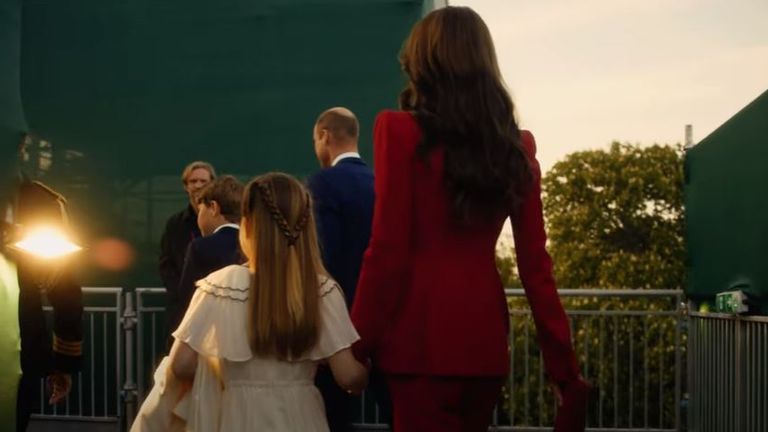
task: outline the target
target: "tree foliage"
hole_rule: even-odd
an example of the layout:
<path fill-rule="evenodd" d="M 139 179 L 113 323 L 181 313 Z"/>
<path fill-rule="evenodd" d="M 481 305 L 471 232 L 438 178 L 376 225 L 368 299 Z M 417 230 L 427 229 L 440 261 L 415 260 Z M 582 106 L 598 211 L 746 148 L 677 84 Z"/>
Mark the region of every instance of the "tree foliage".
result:
<path fill-rule="evenodd" d="M 549 249 L 555 264 L 556 277 L 561 287 L 576 288 L 592 287 L 661 289 L 682 287 L 684 272 L 682 153 L 678 147 L 656 145 L 649 147 L 614 142 L 608 150 L 591 150 L 571 154 L 552 168 L 543 179 L 544 206 L 551 243 Z"/>
<path fill-rule="evenodd" d="M 682 153 L 679 147 L 655 145 L 651 147 L 614 143 L 606 150 L 583 151 L 571 154 L 552 168 L 543 179 L 543 199 L 550 243 L 548 249 L 553 259 L 558 288 L 609 288 L 654 289 L 682 287 L 684 271 L 682 168 Z M 579 312 L 571 317 L 572 336 L 583 374 L 595 387 L 588 419 L 589 426 L 613 425 L 623 427 L 642 425 L 668 427 L 674 425 L 675 407 L 676 316 L 661 316 L 677 307 L 675 298 L 640 298 L 577 297 L 562 299 L 565 309 Z M 535 334 L 525 298 L 508 298 L 511 315 L 510 336 L 513 372 L 505 391 L 502 412 L 503 423 L 519 425 L 545 425 L 551 422 L 554 410 L 535 338 Z M 515 254 L 501 249 L 496 262 L 505 287 L 520 287 Z M 630 310 L 641 315 L 626 315 Z"/>

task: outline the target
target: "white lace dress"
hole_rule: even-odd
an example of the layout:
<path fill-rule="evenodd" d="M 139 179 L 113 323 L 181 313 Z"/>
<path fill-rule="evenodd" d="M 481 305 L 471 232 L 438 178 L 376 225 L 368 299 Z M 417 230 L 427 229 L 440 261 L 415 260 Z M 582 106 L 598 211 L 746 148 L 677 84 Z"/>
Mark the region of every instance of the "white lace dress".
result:
<path fill-rule="evenodd" d="M 250 273 L 247 267 L 233 265 L 217 271 L 200 281 L 184 318 L 173 336 L 179 341 L 185 342 L 200 355 L 192 390 L 173 408 L 173 412 L 184 421 L 184 429 L 190 431 L 273 431 L 277 432 L 296 431 L 308 432 L 328 430 L 322 398 L 313 383 L 318 362 L 349 346 L 360 338 L 350 320 L 343 296 L 337 283 L 322 276 L 319 305 L 321 321 L 318 344 L 294 362 L 254 356 L 251 351 L 248 338 L 248 300 L 250 281 Z M 150 430 L 146 428 L 137 428 L 131 430 Z"/>

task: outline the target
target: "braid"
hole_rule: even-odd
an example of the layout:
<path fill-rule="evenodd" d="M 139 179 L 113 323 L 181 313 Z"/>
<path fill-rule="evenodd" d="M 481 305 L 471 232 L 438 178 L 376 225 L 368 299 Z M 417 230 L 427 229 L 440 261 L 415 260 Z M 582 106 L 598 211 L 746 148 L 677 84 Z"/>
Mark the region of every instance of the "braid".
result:
<path fill-rule="evenodd" d="M 272 218 L 288 241 L 289 246 L 293 246 L 298 239 L 300 234 L 306 226 L 309 220 L 310 202 L 308 194 L 306 196 L 306 203 L 299 220 L 292 231 L 287 220 L 278 207 L 269 185 L 261 182 L 256 182 L 263 200 L 266 204 Z"/>
<path fill-rule="evenodd" d="M 304 230 L 304 229 L 308 223 L 310 211 L 311 211 L 310 206 L 311 199 L 310 198 L 309 193 L 305 193 L 305 207 L 301 216 L 294 229 L 297 234 Z"/>

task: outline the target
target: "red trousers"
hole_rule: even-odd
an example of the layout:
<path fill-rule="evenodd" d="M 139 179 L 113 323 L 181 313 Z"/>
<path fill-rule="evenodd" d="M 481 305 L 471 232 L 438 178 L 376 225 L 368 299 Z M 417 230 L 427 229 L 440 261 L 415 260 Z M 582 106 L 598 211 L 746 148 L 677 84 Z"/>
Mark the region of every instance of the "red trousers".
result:
<path fill-rule="evenodd" d="M 499 399 L 504 380 L 504 377 L 455 377 L 435 376 L 389 375 L 387 379 L 392 399 L 394 431 L 399 432 L 486 432 L 490 424 L 494 407 Z"/>

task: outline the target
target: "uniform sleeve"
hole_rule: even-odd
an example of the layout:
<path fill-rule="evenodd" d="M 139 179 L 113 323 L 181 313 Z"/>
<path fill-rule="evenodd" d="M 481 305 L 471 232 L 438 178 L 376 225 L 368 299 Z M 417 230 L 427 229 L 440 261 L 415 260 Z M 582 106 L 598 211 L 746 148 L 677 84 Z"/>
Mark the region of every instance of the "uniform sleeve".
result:
<path fill-rule="evenodd" d="M 412 177 L 413 151 L 406 147 L 414 138 L 405 133 L 403 122 L 398 123 L 394 112 L 384 112 L 377 117 L 374 129 L 375 193 L 376 197 L 370 242 L 364 257 L 352 312 L 352 320 L 362 339 L 354 347 L 355 355 L 361 360 L 372 356 L 396 309 L 399 299 L 403 298 L 410 269 L 410 243 L 412 224 Z"/>
<path fill-rule="evenodd" d="M 81 286 L 73 270 L 74 260 L 66 259 L 44 266 L 33 258 L 23 258 L 19 263 L 19 280 L 22 289 L 41 290 L 41 284 L 53 309 L 52 363 L 44 365 L 58 372 L 71 373 L 81 370 L 82 350 L 82 320 L 83 310 Z M 18 222 L 26 226 L 33 226 L 38 223 L 50 223 L 57 224 L 66 223 L 62 213 L 66 203 L 60 195 L 38 182 L 27 182 L 20 186 L 17 212 Z M 39 311 L 39 296 L 33 307 L 38 310 L 26 310 L 22 313 L 29 313 L 32 320 Z M 32 333 L 32 337 L 42 337 L 42 335 Z M 26 343 L 37 344 L 37 340 Z"/>
<path fill-rule="evenodd" d="M 54 314 L 53 329 L 53 369 L 60 372 L 71 373 L 81 370 L 82 359 L 82 344 L 83 334 L 82 325 L 83 307 L 81 286 L 71 269 L 63 269 L 61 275 L 52 286 L 48 288 L 48 299 L 53 309 Z"/>
<path fill-rule="evenodd" d="M 535 158 L 536 147 L 533 135 L 527 131 L 522 131 L 522 139 L 533 171 L 534 179 L 532 186 L 517 212 L 512 212 L 511 218 L 519 273 L 534 318 L 547 372 L 555 382 L 560 383 L 572 381 L 580 374 L 571 340 L 569 323 L 556 289 L 551 258 L 546 249 L 547 239 L 544 226 L 541 197 L 541 174 L 538 162 Z"/>

